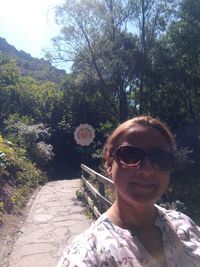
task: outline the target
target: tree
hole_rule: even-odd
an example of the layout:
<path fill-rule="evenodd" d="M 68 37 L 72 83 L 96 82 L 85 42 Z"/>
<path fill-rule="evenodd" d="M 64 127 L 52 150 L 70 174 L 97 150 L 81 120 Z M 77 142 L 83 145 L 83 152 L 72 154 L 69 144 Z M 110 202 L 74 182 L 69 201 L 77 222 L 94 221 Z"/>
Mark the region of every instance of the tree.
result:
<path fill-rule="evenodd" d="M 147 80 L 146 85 L 148 88 L 148 92 L 145 92 L 148 100 L 148 109 L 153 116 L 158 116 L 168 123 L 176 134 L 178 162 L 172 176 L 172 187 L 169 196 L 170 201 L 178 199 L 186 204 L 188 208 L 187 212 L 191 214 L 196 208 L 197 212 L 199 209 L 196 204 L 200 196 L 199 191 L 200 185 L 199 174 L 200 170 L 199 166 L 200 134 L 200 66 L 199 62 L 200 48 L 200 5 L 199 1 L 183 0 L 177 13 L 178 19 L 170 25 L 165 35 L 160 38 L 152 50 L 150 56 L 152 64 L 152 68 Z"/>
<path fill-rule="evenodd" d="M 9 114 L 10 113 L 15 112 L 18 107 L 19 100 L 18 97 L 17 90 L 19 79 L 19 73 L 18 69 L 16 65 L 16 61 L 15 60 L 11 60 L 1 54 L 0 55 L 0 117 L 1 123 Z"/>
<path fill-rule="evenodd" d="M 128 98 L 134 88 L 134 80 L 137 79 L 138 64 L 136 60 L 138 56 L 137 49 L 137 40 L 130 34 L 123 32 L 117 32 L 115 35 L 115 41 L 111 41 L 105 36 L 100 37 L 93 45 L 93 49 L 96 51 L 95 58 L 95 63 L 99 72 L 97 76 L 97 72 L 91 60 L 90 54 L 86 48 L 77 56 L 85 61 L 80 61 L 74 64 L 73 69 L 76 74 L 80 82 L 80 76 L 81 78 L 80 88 L 85 88 L 84 91 L 89 95 L 96 90 L 101 94 L 104 107 L 110 116 L 111 120 L 122 121 L 128 118 Z"/>
<path fill-rule="evenodd" d="M 187 122 L 198 121 L 200 114 L 200 69 L 199 64 L 200 44 L 200 20 L 198 15 L 200 12 L 200 4 L 195 1 L 184 0 L 180 7 L 178 19 L 176 22 L 172 23 L 167 32 L 156 44 L 155 48 L 151 52 L 152 70 L 149 76 L 148 86 L 149 90 L 149 108 L 155 113 L 162 112 L 163 119 L 168 120 L 175 130 L 181 127 Z M 158 104 L 162 102 L 162 106 Z"/>
<path fill-rule="evenodd" d="M 148 91 L 148 87 L 147 85 L 148 79 L 151 74 L 151 57 L 150 59 L 151 52 L 154 47 L 157 40 L 165 33 L 169 26 L 171 22 L 175 19 L 176 15 L 176 11 L 178 8 L 179 0 L 174 1 L 170 0 L 131 0 L 131 8 L 133 11 L 132 20 L 133 28 L 137 34 L 139 40 L 140 62 L 140 71 L 138 79 L 138 100 L 139 112 L 142 113 L 147 112 L 148 108 L 148 99 L 146 96 L 146 91 Z"/>
<path fill-rule="evenodd" d="M 64 4 L 57 8 L 56 18 L 58 23 L 62 27 L 60 36 L 54 39 L 54 46 L 56 49 L 56 53 L 51 55 L 54 59 L 58 59 L 66 61 L 70 60 L 74 60 L 74 71 L 78 72 L 86 80 L 90 77 L 103 97 L 104 103 L 110 113 L 120 121 L 126 120 L 128 114 L 127 93 L 130 89 L 130 82 L 135 78 L 135 56 L 137 44 L 137 40 L 133 36 L 128 34 L 124 31 L 128 20 L 132 12 L 130 8 L 130 1 L 110 0 L 81 1 L 77 0 L 73 2 L 66 0 Z"/>

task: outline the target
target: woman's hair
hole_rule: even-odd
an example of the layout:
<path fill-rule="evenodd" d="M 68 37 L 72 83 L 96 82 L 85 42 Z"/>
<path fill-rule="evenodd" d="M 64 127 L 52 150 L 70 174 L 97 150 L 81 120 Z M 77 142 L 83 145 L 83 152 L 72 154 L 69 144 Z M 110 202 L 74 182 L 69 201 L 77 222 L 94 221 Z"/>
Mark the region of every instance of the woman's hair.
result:
<path fill-rule="evenodd" d="M 126 137 L 129 130 L 133 128 L 135 127 L 133 126 L 139 125 L 144 127 L 153 128 L 163 136 L 169 145 L 170 149 L 172 152 L 174 151 L 175 139 L 172 133 L 165 123 L 160 120 L 161 119 L 150 117 L 152 116 L 138 116 L 134 118 L 126 121 L 118 126 L 108 138 L 104 149 L 105 153 L 105 165 L 108 165 L 108 161 L 110 157 L 116 148 L 124 141 L 124 137 Z"/>

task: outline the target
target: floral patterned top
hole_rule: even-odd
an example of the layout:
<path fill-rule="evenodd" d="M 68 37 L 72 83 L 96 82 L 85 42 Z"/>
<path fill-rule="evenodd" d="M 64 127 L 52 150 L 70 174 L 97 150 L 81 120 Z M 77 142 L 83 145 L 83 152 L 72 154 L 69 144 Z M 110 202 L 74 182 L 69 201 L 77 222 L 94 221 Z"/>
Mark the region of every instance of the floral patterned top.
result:
<path fill-rule="evenodd" d="M 120 266 L 135 267 L 164 267 L 156 259 L 152 257 L 144 247 L 136 235 L 130 233 L 130 231 L 119 227 L 111 222 L 104 213 L 83 233 L 77 236 L 74 240 L 72 245 L 65 248 L 62 257 L 56 267 L 114 267 Z M 166 262 L 164 266 L 171 267 L 200 267 L 200 232 L 196 225 L 190 218 L 183 214 L 174 210 L 167 210 L 156 205 L 158 211 L 158 215 L 155 221 L 155 225 L 161 229 L 165 256 L 166 258 Z"/>

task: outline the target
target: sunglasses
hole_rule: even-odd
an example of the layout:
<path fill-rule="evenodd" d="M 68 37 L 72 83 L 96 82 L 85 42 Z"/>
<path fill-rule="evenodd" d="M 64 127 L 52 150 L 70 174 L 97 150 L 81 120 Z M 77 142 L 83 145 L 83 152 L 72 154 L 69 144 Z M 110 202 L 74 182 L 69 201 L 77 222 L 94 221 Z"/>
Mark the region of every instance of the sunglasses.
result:
<path fill-rule="evenodd" d="M 139 148 L 131 146 L 121 146 L 114 151 L 112 155 L 115 159 L 121 166 L 128 167 L 136 167 L 140 165 L 146 156 L 147 156 L 152 167 L 153 168 L 157 170 L 165 171 L 169 171 L 174 167 L 174 163 L 175 159 L 173 154 L 171 152 L 164 150 L 160 148 L 155 148 L 147 152 Z"/>

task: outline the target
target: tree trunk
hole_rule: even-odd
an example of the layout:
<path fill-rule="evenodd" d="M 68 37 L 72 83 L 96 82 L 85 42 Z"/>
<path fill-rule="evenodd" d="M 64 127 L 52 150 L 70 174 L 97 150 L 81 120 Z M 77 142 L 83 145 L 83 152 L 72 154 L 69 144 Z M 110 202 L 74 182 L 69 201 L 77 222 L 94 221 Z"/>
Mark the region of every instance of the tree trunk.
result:
<path fill-rule="evenodd" d="M 141 5 L 142 10 L 141 17 L 142 15 L 141 22 L 141 50 L 142 54 L 141 61 L 141 67 L 140 84 L 139 102 L 139 108 L 141 115 L 144 111 L 144 99 L 143 94 L 144 96 L 144 82 L 145 68 L 146 50 L 146 40 L 145 23 L 145 10 L 144 1 L 146 0 L 142 0 L 142 7 Z"/>
<path fill-rule="evenodd" d="M 123 87 L 124 86 L 120 86 L 119 91 L 120 91 L 119 98 L 119 105 L 120 103 L 119 110 L 120 122 L 124 122 L 126 119 L 127 121 L 128 115 L 127 98 L 127 95 Z"/>

